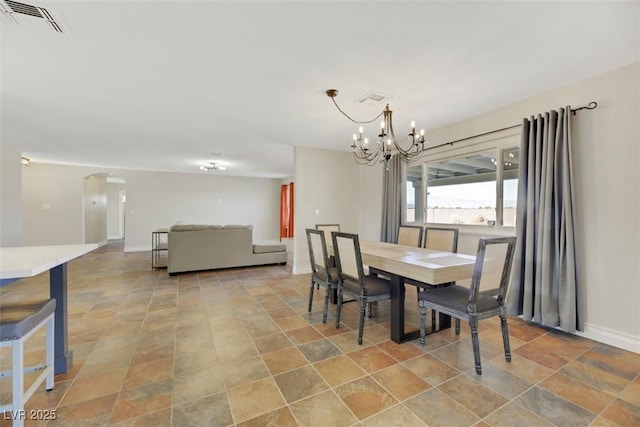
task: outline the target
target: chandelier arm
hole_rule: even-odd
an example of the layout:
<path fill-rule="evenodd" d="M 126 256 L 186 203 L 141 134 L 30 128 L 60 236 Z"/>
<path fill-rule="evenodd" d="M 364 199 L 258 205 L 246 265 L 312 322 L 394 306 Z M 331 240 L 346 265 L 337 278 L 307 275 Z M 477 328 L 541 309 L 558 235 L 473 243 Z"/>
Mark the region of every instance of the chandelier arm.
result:
<path fill-rule="evenodd" d="M 335 100 L 335 96 L 331 96 L 331 98 L 334 104 L 338 110 L 339 111 L 346 117 L 351 121 L 357 124 L 366 124 L 371 123 L 377 120 L 381 117 L 384 112 L 384 110 L 374 118 L 370 120 L 366 121 L 358 121 L 349 116 L 347 113 L 342 110 Z"/>
<path fill-rule="evenodd" d="M 371 151 L 371 153 L 366 152 L 361 149 L 356 150 L 353 152 L 354 158 L 357 163 L 361 164 L 372 165 L 378 162 L 378 161 L 381 156 L 382 151 L 379 145 L 375 150 Z"/>

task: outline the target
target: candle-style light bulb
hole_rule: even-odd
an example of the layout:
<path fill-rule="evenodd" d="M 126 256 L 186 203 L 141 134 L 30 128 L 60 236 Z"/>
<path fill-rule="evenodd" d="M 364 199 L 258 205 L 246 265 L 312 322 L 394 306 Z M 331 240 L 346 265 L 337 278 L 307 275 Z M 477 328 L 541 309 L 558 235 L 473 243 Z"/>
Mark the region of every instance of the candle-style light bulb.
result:
<path fill-rule="evenodd" d="M 415 130 L 415 121 L 411 121 L 410 124 L 410 128 L 411 126 L 412 130 Z"/>
<path fill-rule="evenodd" d="M 354 142 L 357 141 L 357 136 L 354 132 L 353 137 Z"/>
<path fill-rule="evenodd" d="M 365 138 L 364 141 L 364 142 L 365 147 L 368 143 L 368 138 Z"/>
<path fill-rule="evenodd" d="M 380 125 L 382 130 L 383 129 L 384 129 L 386 125 L 384 120 L 382 121 L 381 121 Z"/>
<path fill-rule="evenodd" d="M 359 128 L 359 133 L 362 134 L 363 132 L 363 128 L 361 125 Z"/>

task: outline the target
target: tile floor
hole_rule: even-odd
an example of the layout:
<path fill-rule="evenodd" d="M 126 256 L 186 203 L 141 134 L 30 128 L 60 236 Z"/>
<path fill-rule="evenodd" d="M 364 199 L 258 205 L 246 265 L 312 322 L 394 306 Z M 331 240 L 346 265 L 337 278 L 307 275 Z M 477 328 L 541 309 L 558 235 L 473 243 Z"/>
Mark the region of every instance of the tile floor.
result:
<path fill-rule="evenodd" d="M 357 307 L 346 303 L 342 328 L 336 329 L 331 315 L 327 325 L 321 323 L 322 291 L 316 293 L 312 314 L 307 313 L 308 275 L 291 275 L 289 267 L 274 266 L 195 273 L 169 277 L 164 269 L 150 270 L 150 253 L 123 253 L 121 242 L 113 242 L 69 264 L 69 339 L 75 362 L 69 373 L 57 376 L 53 392 L 37 391 L 26 408 L 55 410 L 55 421 L 29 420 L 27 425 L 68 426 L 112 425 L 117 426 L 431 426 L 640 426 L 640 355 L 526 323 L 516 318 L 509 319 L 513 361 L 507 364 L 504 360 L 498 319 L 490 319 L 481 324 L 483 376 L 475 375 L 468 329 L 456 337 L 450 329 L 428 337 L 425 349 L 414 342 L 398 345 L 388 339 L 388 304 L 380 303 L 366 324 L 363 346 L 356 344 Z M 47 296 L 48 274 L 2 287 L 0 297 L 6 302 L 28 296 Z M 43 357 L 42 335 L 32 338 L 25 353 L 31 363 Z M 4 378 L 0 383 L 0 401 L 10 398 L 10 383 Z M 418 322 L 414 300 L 407 300 L 408 319 Z M 2 365 L 7 366 L 7 352 L 2 352 Z M 0 426 L 11 425 L 4 418 Z"/>

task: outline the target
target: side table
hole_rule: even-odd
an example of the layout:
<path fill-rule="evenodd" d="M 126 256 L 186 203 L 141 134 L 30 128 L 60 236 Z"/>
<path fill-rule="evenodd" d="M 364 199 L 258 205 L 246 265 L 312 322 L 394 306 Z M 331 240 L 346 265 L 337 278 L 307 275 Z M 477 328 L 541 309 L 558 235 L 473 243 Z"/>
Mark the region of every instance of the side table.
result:
<path fill-rule="evenodd" d="M 167 268 L 168 244 L 168 229 L 162 228 L 152 231 L 152 269 L 157 268 Z"/>

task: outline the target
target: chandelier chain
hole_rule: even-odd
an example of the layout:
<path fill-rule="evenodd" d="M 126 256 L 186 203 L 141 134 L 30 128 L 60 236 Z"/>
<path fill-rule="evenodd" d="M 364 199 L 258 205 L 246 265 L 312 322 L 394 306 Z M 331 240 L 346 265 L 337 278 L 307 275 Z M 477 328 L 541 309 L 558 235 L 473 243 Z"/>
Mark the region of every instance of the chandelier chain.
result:
<path fill-rule="evenodd" d="M 335 96 L 331 96 L 331 98 L 334 104 L 339 111 L 352 122 L 358 124 L 365 124 L 372 123 L 379 119 L 384 113 L 384 110 L 379 113 L 376 117 L 370 120 L 366 121 L 358 121 L 349 116 L 347 113 L 342 110 L 335 100 Z"/>

